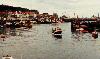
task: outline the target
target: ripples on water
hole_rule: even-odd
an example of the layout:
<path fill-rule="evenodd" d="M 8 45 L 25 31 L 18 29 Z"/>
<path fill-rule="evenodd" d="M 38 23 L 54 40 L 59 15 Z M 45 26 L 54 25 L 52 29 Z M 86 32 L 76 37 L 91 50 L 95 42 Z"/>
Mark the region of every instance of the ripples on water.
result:
<path fill-rule="evenodd" d="M 42 24 L 38 25 L 34 24 L 32 29 L 28 31 L 21 31 L 21 35 L 17 36 L 10 36 L 10 37 L 5 39 L 5 41 L 0 40 L 0 57 L 4 56 L 2 55 L 7 55 L 7 54 L 12 56 L 16 59 L 21 59 L 22 56 L 22 59 L 92 59 L 96 58 L 99 59 L 100 57 L 99 58 L 100 53 L 100 49 L 99 47 L 100 43 L 99 38 L 95 39 L 93 39 L 89 33 L 84 34 L 80 33 L 82 34 L 72 34 L 71 31 L 70 23 L 65 23 L 63 24 L 54 25 L 50 24 Z M 63 31 L 62 38 L 63 39 L 58 39 L 52 36 L 52 29 L 53 27 L 57 27 L 57 26 L 61 27 Z"/>

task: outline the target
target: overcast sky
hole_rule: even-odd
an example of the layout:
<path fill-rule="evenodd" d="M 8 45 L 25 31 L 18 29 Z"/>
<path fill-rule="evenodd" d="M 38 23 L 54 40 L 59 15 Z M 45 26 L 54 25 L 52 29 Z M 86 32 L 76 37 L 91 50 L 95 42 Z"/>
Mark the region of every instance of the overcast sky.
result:
<path fill-rule="evenodd" d="M 22 7 L 26 8 L 39 10 L 40 13 L 45 12 L 47 12 L 51 14 L 54 12 L 56 12 L 60 15 L 64 14 L 68 16 L 72 16 L 72 18 L 74 13 L 75 13 L 79 15 L 81 18 L 82 16 L 87 17 L 85 16 L 89 17 L 94 14 L 94 15 L 98 15 L 96 14 L 100 13 L 100 0 L 0 0 L 0 4 L 4 4 L 9 5 Z"/>

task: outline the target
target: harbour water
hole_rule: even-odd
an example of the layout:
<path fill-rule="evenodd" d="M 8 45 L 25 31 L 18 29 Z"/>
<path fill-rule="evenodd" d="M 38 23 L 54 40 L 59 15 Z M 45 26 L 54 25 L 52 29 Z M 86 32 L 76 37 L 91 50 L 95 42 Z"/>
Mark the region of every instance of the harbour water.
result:
<path fill-rule="evenodd" d="M 60 24 L 57 24 L 57 25 L 51 24 L 33 24 L 33 28 L 28 31 L 21 31 L 21 35 L 17 36 L 9 36 L 9 37 L 4 40 L 6 41 L 2 41 L 2 39 L 0 39 L 0 59 L 1 59 L 3 55 L 10 55 L 15 59 L 99 59 L 100 57 L 100 37 L 96 38 L 98 39 L 94 39 L 90 33 L 88 33 L 82 34 L 84 33 L 77 34 L 79 33 L 75 34 L 71 33 L 71 24 L 69 23 L 64 23 Z M 62 39 L 58 39 L 52 36 L 52 29 L 53 27 L 57 27 L 58 26 L 61 28 L 62 28 L 63 33 L 62 35 Z M 99 36 L 100 36 L 100 34 L 98 34 Z"/>

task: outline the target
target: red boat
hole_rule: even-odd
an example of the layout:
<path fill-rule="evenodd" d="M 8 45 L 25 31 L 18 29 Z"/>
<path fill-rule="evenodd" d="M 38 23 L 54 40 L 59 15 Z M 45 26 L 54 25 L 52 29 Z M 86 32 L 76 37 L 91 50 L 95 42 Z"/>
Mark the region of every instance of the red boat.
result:
<path fill-rule="evenodd" d="M 93 33 L 92 31 L 92 37 L 97 38 L 98 38 L 98 34 L 95 30 Z"/>

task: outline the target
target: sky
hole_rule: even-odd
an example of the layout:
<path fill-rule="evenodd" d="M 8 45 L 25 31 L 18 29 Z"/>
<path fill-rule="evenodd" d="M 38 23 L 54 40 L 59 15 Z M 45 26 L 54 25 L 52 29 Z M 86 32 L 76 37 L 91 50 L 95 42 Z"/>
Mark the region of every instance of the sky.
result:
<path fill-rule="evenodd" d="M 98 14 L 99 12 L 100 14 L 100 6 L 99 8 L 100 4 L 100 0 L 0 0 L 0 4 L 4 4 L 14 6 L 27 8 L 31 9 L 35 9 L 39 11 L 41 13 L 48 12 L 49 14 L 58 13 L 59 16 L 64 15 L 69 16 L 67 17 L 71 16 L 69 17 L 74 17 L 74 13 L 77 15 L 79 15 L 79 17 L 83 17 L 81 16 L 86 17 L 91 17 L 93 14 L 97 16 Z"/>

